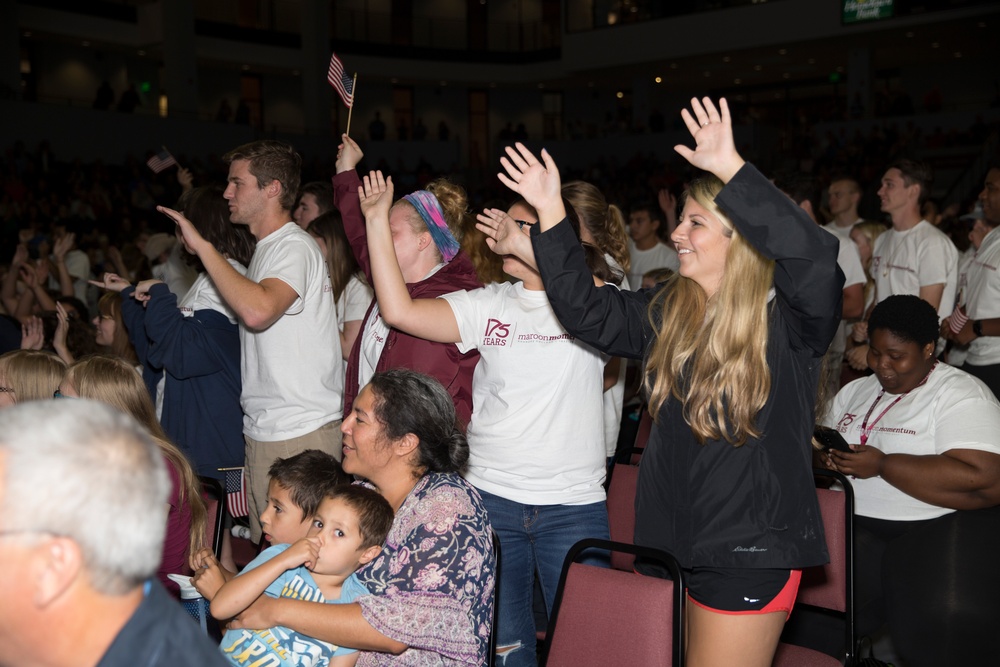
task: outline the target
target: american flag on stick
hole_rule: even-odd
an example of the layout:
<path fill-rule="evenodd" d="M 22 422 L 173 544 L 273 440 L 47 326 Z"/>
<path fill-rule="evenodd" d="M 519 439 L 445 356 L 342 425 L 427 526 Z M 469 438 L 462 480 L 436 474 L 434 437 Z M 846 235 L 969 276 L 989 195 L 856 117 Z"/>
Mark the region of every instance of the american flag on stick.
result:
<path fill-rule="evenodd" d="M 225 480 L 227 504 L 227 508 L 231 516 L 236 517 L 243 517 L 249 515 L 249 511 L 245 481 L 244 467 L 225 469 Z"/>
<path fill-rule="evenodd" d="M 351 77 L 346 73 L 343 64 L 334 52 L 331 58 L 328 73 L 328 81 L 338 93 L 346 107 L 352 108 L 354 96 L 354 83 Z"/>
<path fill-rule="evenodd" d="M 176 159 L 165 147 L 161 152 L 148 159 L 147 164 L 152 171 L 157 174 L 168 168 L 177 164 Z"/>
<path fill-rule="evenodd" d="M 969 319 L 966 313 L 962 310 L 961 306 L 956 305 L 955 309 L 949 318 L 949 327 L 953 334 L 958 334 Z"/>

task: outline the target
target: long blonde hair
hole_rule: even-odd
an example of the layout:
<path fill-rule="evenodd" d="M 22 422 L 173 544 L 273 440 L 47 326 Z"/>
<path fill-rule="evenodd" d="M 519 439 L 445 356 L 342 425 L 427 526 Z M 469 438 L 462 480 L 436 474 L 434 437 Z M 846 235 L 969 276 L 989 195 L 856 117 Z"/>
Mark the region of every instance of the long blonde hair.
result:
<path fill-rule="evenodd" d="M 657 334 L 648 359 L 644 383 L 649 399 L 651 414 L 658 415 L 661 406 L 672 397 L 682 402 L 684 417 L 699 443 L 723 439 L 739 447 L 750 437 L 761 437 L 756 418 L 769 396 L 771 378 L 766 356 L 768 341 L 768 295 L 773 283 L 774 262 L 765 258 L 742 237 L 714 202 L 723 185 L 716 177 L 708 177 L 691 183 L 686 195 L 718 217 L 730 239 L 724 274 L 717 292 L 710 299 L 696 282 L 676 273 L 650 303 L 648 315 Z"/>
<path fill-rule="evenodd" d="M 15 404 L 36 400 L 51 399 L 58 388 L 66 369 L 66 363 L 53 353 L 39 350 L 13 350 L 0 356 L 0 378 L 6 385 L 14 390 L 13 396 Z"/>
<path fill-rule="evenodd" d="M 206 529 L 207 514 L 197 477 L 185 456 L 169 439 L 157 420 L 153 403 L 139 373 L 123 359 L 117 357 L 94 355 L 83 359 L 70 366 L 65 376 L 80 397 L 100 401 L 130 415 L 150 432 L 164 456 L 177 472 L 180 481 L 179 500 L 181 504 L 187 502 L 191 509 L 191 524 L 189 532 L 188 556 L 203 548 Z"/>

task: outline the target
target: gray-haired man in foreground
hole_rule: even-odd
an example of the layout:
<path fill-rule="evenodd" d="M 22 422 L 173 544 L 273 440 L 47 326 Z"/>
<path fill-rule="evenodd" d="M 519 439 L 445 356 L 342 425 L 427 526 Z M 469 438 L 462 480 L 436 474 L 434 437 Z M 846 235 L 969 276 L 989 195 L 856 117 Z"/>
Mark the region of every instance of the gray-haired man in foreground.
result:
<path fill-rule="evenodd" d="M 164 539 L 170 481 L 158 447 L 134 420 L 104 405 L 86 400 L 28 402 L 0 412 L 0 666 L 106 667 L 226 664 L 218 649 L 155 579 Z"/>

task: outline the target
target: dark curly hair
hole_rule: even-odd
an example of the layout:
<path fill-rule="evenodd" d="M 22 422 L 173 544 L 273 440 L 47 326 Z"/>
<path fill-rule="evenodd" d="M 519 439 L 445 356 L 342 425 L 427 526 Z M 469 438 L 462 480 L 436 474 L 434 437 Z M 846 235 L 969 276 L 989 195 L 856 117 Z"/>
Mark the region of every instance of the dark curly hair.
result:
<path fill-rule="evenodd" d="M 928 302 L 914 295 L 895 295 L 887 298 L 876 305 L 871 314 L 868 323 L 869 337 L 878 329 L 887 330 L 900 340 L 913 342 L 922 347 L 930 343 L 936 343 L 939 336 L 939 320 L 937 312 Z"/>

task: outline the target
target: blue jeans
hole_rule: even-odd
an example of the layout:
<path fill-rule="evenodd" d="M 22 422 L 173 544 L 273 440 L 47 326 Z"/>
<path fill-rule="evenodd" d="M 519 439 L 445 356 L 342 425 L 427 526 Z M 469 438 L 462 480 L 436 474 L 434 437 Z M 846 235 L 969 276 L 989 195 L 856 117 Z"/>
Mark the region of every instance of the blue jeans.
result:
<path fill-rule="evenodd" d="M 588 537 L 609 539 L 606 502 L 583 505 L 527 505 L 496 496 L 479 489 L 493 529 L 500 539 L 501 549 L 499 604 L 497 627 L 498 666 L 511 667 L 531 666 L 536 664 L 536 648 L 535 625 L 532 613 L 532 599 L 534 575 L 537 568 L 547 612 L 551 613 L 564 559 L 571 546 L 580 540 Z M 596 565 L 608 566 L 606 553 L 583 560 Z M 515 647 L 506 652 L 503 647 Z"/>

